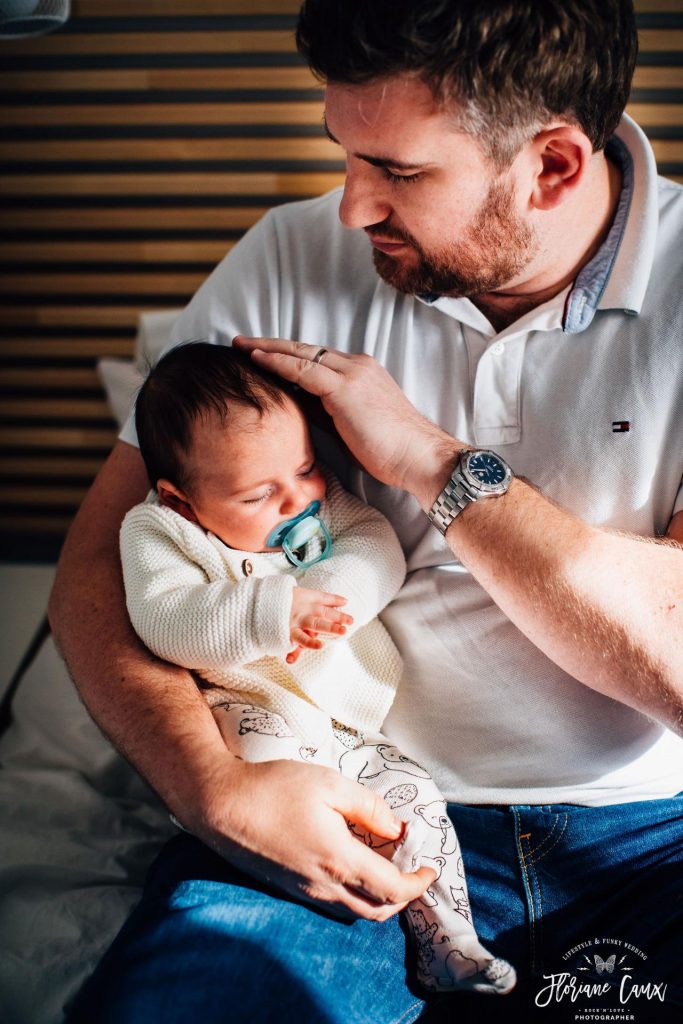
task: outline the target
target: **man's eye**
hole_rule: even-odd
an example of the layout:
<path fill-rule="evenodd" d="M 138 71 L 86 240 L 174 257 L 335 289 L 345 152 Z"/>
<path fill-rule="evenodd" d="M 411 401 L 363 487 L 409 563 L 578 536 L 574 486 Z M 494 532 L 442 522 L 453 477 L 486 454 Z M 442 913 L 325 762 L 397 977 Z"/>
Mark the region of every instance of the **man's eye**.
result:
<path fill-rule="evenodd" d="M 383 171 L 387 179 L 394 184 L 403 184 L 413 182 L 417 180 L 421 177 L 421 173 L 417 172 L 412 174 L 400 175 L 393 172 L 385 167 Z"/>

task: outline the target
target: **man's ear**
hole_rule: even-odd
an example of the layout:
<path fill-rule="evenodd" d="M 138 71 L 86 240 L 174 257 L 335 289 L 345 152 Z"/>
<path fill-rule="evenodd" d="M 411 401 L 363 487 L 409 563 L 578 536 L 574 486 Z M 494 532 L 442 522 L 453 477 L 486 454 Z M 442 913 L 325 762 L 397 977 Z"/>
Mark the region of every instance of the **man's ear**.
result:
<path fill-rule="evenodd" d="M 567 125 L 557 125 L 540 131 L 531 142 L 534 177 L 530 202 L 538 210 L 551 210 L 566 200 L 583 181 L 593 155 L 592 144 L 586 135 L 578 128 Z"/>
<path fill-rule="evenodd" d="M 187 520 L 197 523 L 198 521 L 191 504 L 185 493 L 178 488 L 169 481 L 165 479 L 161 479 L 157 482 L 156 489 L 161 505 L 170 508 Z"/>

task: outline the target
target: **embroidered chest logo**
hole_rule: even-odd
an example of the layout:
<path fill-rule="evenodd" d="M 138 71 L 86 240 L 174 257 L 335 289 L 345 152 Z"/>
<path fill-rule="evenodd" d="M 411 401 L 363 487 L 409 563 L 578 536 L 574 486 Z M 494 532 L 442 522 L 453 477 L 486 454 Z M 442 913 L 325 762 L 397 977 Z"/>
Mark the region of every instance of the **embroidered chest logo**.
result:
<path fill-rule="evenodd" d="M 612 421 L 612 432 L 618 433 L 622 433 L 629 432 L 631 428 L 631 422 L 626 420 L 622 420 L 618 421 Z"/>

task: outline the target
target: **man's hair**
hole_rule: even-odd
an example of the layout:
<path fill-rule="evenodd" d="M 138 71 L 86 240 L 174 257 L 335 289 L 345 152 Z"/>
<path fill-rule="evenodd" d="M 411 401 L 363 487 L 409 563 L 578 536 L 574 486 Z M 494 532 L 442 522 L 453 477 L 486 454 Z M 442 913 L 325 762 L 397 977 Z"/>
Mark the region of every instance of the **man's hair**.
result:
<path fill-rule="evenodd" d="M 190 449 L 193 427 L 196 422 L 216 413 L 225 424 L 234 408 L 252 407 L 261 415 L 273 407 L 285 405 L 286 384 L 254 364 L 249 355 L 238 349 L 202 342 L 189 342 L 172 349 L 151 369 L 137 396 L 135 407 L 135 423 L 141 452 L 151 484 L 155 487 L 159 479 L 164 478 L 181 488 L 188 487 L 190 479 L 183 455 Z"/>
<path fill-rule="evenodd" d="M 603 149 L 626 107 L 637 54 L 637 34 L 632 0 L 305 0 L 299 15 L 296 44 L 316 75 L 326 82 L 355 85 L 404 73 L 413 74 L 426 83 L 445 110 L 453 106 L 457 129 L 476 136 L 486 153 L 501 170 L 510 164 L 525 142 L 556 116 L 580 127 L 591 141 L 595 151 Z"/>

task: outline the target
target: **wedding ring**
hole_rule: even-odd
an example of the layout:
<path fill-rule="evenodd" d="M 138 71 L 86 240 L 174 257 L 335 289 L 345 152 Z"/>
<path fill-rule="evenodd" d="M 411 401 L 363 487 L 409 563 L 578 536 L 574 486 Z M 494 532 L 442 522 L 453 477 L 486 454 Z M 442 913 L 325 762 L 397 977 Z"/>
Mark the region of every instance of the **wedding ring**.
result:
<path fill-rule="evenodd" d="M 320 364 L 322 360 L 328 351 L 326 347 L 322 347 L 321 346 L 311 361 L 316 364 Z"/>

